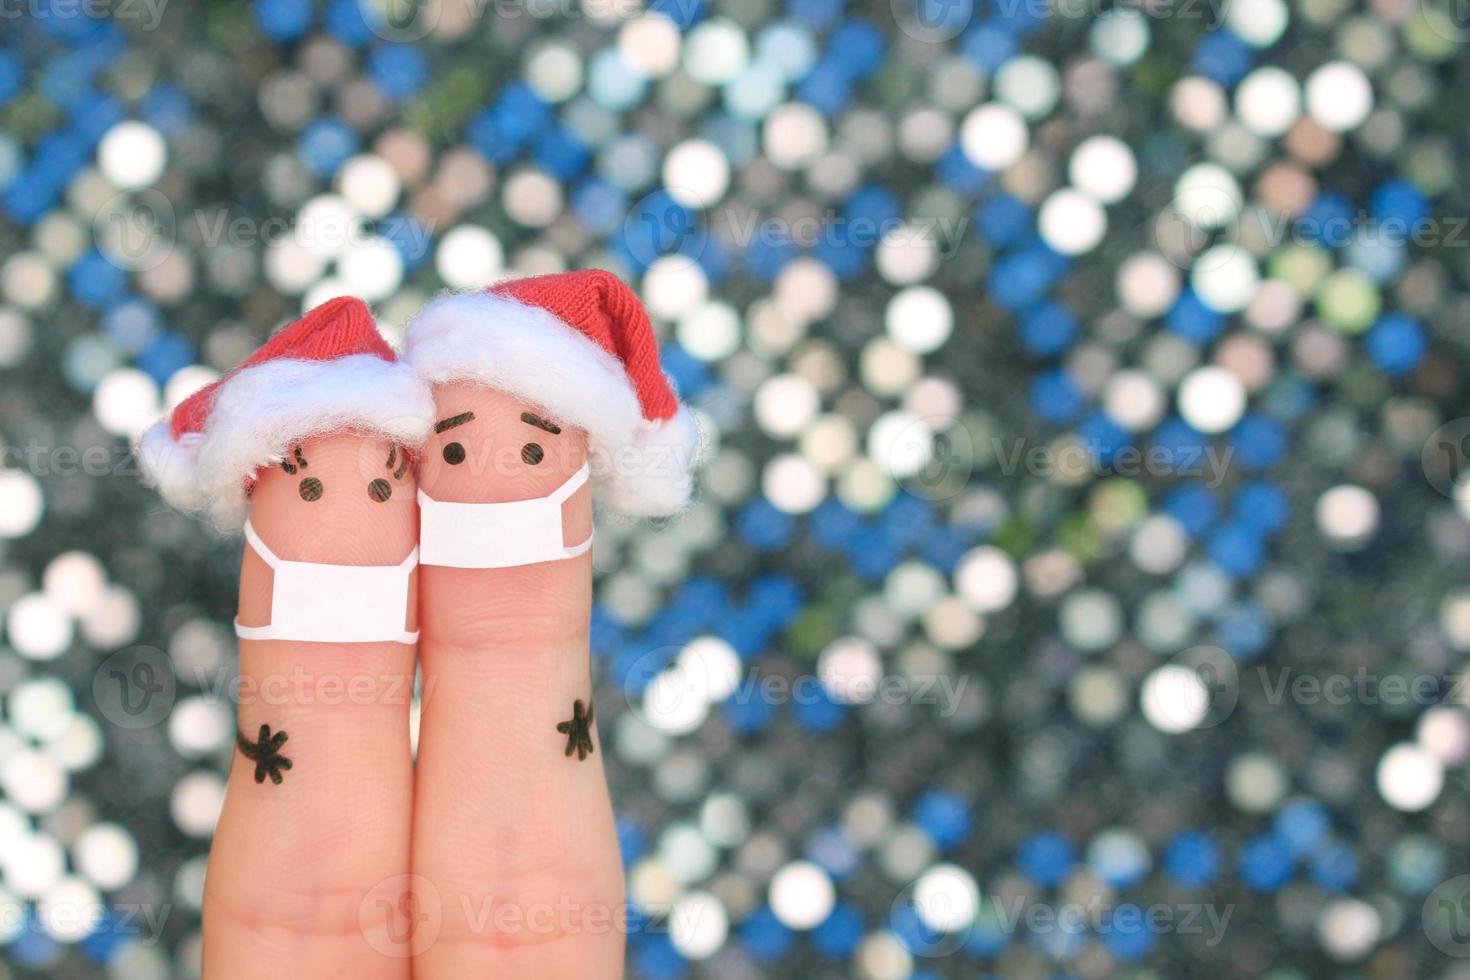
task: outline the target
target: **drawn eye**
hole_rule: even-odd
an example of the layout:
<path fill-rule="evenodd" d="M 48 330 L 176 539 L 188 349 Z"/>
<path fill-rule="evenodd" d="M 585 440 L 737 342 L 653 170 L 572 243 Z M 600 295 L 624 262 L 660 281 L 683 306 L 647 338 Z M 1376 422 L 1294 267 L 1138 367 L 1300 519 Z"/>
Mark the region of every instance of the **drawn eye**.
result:
<path fill-rule="evenodd" d="M 313 477 L 302 479 L 299 485 L 299 493 L 302 499 L 309 502 L 319 500 L 322 496 L 324 491 L 322 482 L 318 479 Z"/>
<path fill-rule="evenodd" d="M 457 465 L 463 462 L 465 458 L 465 451 L 463 446 L 457 442 L 450 442 L 443 449 L 443 457 L 445 461 L 451 465 Z"/>
<path fill-rule="evenodd" d="M 376 502 L 383 502 L 389 499 L 392 493 L 392 488 L 388 481 L 380 478 L 371 481 L 368 486 L 368 493 L 371 499 Z"/>
<path fill-rule="evenodd" d="M 530 443 L 523 446 L 521 453 L 521 457 L 525 463 L 532 465 L 539 464 L 544 458 L 544 449 L 538 444 Z"/>

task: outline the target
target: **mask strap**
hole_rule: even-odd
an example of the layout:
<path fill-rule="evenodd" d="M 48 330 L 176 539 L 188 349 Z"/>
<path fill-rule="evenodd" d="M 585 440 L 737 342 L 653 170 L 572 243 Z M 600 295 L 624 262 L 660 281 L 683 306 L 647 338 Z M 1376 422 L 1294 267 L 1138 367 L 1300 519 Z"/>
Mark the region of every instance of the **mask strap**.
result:
<path fill-rule="evenodd" d="M 261 559 L 274 571 L 279 565 L 279 559 L 261 539 L 247 517 L 243 530 L 247 541 Z M 251 627 L 242 625 L 237 617 L 234 621 L 234 630 L 238 638 L 253 640 L 269 640 L 275 638 L 275 633 L 270 623 L 260 626 Z"/>
<path fill-rule="evenodd" d="M 263 626 L 249 627 L 242 625 L 236 617 L 234 624 L 234 630 L 237 637 L 241 639 L 256 640 L 268 640 L 275 639 L 276 635 L 271 625 L 267 624 Z"/>
<path fill-rule="evenodd" d="M 269 624 L 257 627 L 248 627 L 240 624 L 237 618 L 234 622 L 234 630 L 237 637 L 241 639 L 254 640 L 272 640 L 280 638 L 273 626 Z M 410 632 L 405 630 L 393 637 L 387 637 L 380 641 L 372 642 L 387 642 L 403 644 L 413 644 L 418 642 L 421 632 L 417 630 Z M 315 642 L 315 640 L 298 640 L 294 642 Z M 332 642 L 328 639 L 320 642 Z"/>
<path fill-rule="evenodd" d="M 588 537 L 582 542 L 576 545 L 564 548 L 564 554 L 566 558 L 572 558 L 582 555 L 590 549 L 593 543 L 594 536 L 594 532 L 589 532 Z"/>
<path fill-rule="evenodd" d="M 250 545 L 270 568 L 276 569 L 280 563 L 278 558 L 257 534 L 248 518 L 244 526 L 244 535 Z"/>
<path fill-rule="evenodd" d="M 545 498 L 559 505 L 563 503 L 568 499 L 587 482 L 590 474 L 590 465 L 585 460 L 581 467 L 558 488 Z"/>
<path fill-rule="evenodd" d="M 558 507 L 578 491 L 588 481 L 590 474 L 590 464 L 585 460 L 581 467 L 547 498 Z M 588 551 L 592 546 L 594 534 L 590 531 L 588 537 L 579 544 L 563 548 L 564 557 L 569 558 L 576 557 Z"/>

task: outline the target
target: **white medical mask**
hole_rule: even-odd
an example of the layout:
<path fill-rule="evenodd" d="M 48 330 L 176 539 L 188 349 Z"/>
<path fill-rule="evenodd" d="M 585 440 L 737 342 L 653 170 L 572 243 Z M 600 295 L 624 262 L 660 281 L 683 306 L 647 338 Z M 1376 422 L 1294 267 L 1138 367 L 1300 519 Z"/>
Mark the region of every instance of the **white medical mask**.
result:
<path fill-rule="evenodd" d="M 565 547 L 561 507 L 589 478 L 589 465 L 585 464 L 550 495 L 526 500 L 489 503 L 438 502 L 419 489 L 421 557 L 424 565 L 480 569 L 513 567 L 571 558 L 583 554 L 592 546 L 592 535 L 577 545 Z"/>
<path fill-rule="evenodd" d="M 420 559 L 418 546 L 398 565 L 358 566 L 281 560 L 264 544 L 248 521 L 243 528 L 247 541 L 273 571 L 270 624 L 251 628 L 235 622 L 235 634 L 242 639 L 348 643 L 371 642 L 416 643 L 420 633 L 406 631 L 410 576 Z"/>

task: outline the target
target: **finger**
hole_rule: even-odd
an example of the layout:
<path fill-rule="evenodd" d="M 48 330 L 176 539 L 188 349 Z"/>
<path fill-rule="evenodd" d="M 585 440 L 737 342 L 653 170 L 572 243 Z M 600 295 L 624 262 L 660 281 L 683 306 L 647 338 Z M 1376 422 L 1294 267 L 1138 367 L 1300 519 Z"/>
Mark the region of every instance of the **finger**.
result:
<path fill-rule="evenodd" d="M 403 642 L 301 642 L 279 639 L 242 639 L 237 748 L 209 861 L 204 904 L 204 973 L 207 978 L 356 977 L 407 978 L 410 946 L 403 932 L 411 813 L 412 773 L 408 728 L 416 647 Z M 288 465 L 263 472 L 255 485 L 250 524 L 263 547 L 280 559 L 332 565 L 396 566 L 412 552 L 418 535 L 414 477 L 409 467 L 384 467 L 391 449 L 387 441 L 340 435 L 306 441 Z M 248 542 L 242 566 L 239 620 L 246 627 L 280 626 L 287 618 L 283 603 L 326 597 L 284 595 L 292 581 Z M 411 590 L 403 628 L 412 629 Z"/>
<path fill-rule="evenodd" d="M 444 915 L 437 940 L 416 956 L 415 975 L 430 980 L 471 976 L 620 977 L 624 942 L 622 869 L 591 691 L 589 660 L 591 554 L 511 568 L 478 569 L 423 565 L 421 583 L 423 698 L 415 808 L 413 872 L 432 883 Z M 420 477 L 426 494 L 440 501 L 484 503 L 545 497 L 577 473 L 586 457 L 586 435 L 522 419 L 536 408 L 488 388 L 449 384 L 436 391 L 436 415 L 442 419 L 473 413 L 473 418 L 430 437 Z M 562 505 L 561 542 L 576 546 L 592 533 L 590 494 L 585 484 Z"/>

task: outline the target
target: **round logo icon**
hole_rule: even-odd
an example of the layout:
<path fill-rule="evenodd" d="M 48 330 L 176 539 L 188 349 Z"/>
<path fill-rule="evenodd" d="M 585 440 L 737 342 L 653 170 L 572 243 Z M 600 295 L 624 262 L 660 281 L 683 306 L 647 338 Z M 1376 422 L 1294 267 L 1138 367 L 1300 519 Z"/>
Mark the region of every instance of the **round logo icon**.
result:
<path fill-rule="evenodd" d="M 1215 250 L 1212 246 L 1233 244 L 1238 241 L 1241 202 L 1237 193 L 1231 189 L 1217 184 L 1201 182 L 1194 186 L 1181 190 L 1162 211 L 1154 222 L 1153 235 L 1156 247 L 1168 260 L 1181 269 L 1207 272 L 1219 267 L 1229 260 L 1229 250 Z"/>
<path fill-rule="evenodd" d="M 890 432 L 875 427 L 869 438 L 880 441 L 881 465 L 910 494 L 934 501 L 951 499 L 964 490 L 975 468 L 975 447 L 969 431 L 961 421 L 949 417 L 931 416 L 914 418 Z"/>
<path fill-rule="evenodd" d="M 629 254 L 642 265 L 649 266 L 660 259 L 674 257 L 694 263 L 702 254 L 706 240 L 699 215 L 705 208 L 698 194 L 688 189 L 665 187 L 645 195 L 628 210 L 622 229 L 622 237 Z"/>
<path fill-rule="evenodd" d="M 738 654 L 724 641 L 715 637 L 698 637 L 683 647 L 656 647 L 639 656 L 625 673 L 622 684 L 630 711 L 650 727 L 671 734 L 683 734 L 696 730 L 707 717 L 712 706 L 736 693 L 740 685 L 742 670 Z"/>
<path fill-rule="evenodd" d="M 1470 484 L 1461 486 L 1460 477 L 1470 470 L 1470 417 L 1462 417 L 1448 422 L 1438 428 L 1426 441 L 1421 452 L 1421 465 L 1426 478 L 1436 491 L 1447 497 L 1453 498 L 1470 493 Z"/>
<path fill-rule="evenodd" d="M 927 958 L 945 957 L 956 953 L 968 938 L 978 911 L 972 883 L 964 872 L 941 867 L 927 873 L 900 892 L 890 907 L 889 926 L 914 955 Z"/>
<path fill-rule="evenodd" d="M 1239 697 L 1239 677 L 1235 659 L 1219 646 L 1202 645 L 1187 649 L 1174 657 L 1155 674 L 1154 689 L 1144 692 L 1151 702 L 1149 707 L 1178 731 L 1213 727 L 1225 721 L 1233 712 Z"/>
<path fill-rule="evenodd" d="M 1424 930 L 1431 943 L 1444 954 L 1459 958 L 1470 958 L 1470 874 L 1458 876 L 1441 883 L 1426 897 L 1421 914 Z"/>
<path fill-rule="evenodd" d="M 94 241 L 102 255 L 116 267 L 130 271 L 147 271 L 160 265 L 172 254 L 177 238 L 177 218 L 171 202 L 159 191 L 150 188 L 132 192 L 124 192 L 114 195 L 100 206 L 93 220 Z"/>
<path fill-rule="evenodd" d="M 124 729 L 145 729 L 160 723 L 169 715 L 176 697 L 177 681 L 170 658 L 160 650 L 145 646 L 136 646 L 117 651 L 101 663 L 93 677 L 93 694 L 100 714 L 110 722 Z"/>
<path fill-rule="evenodd" d="M 1439 37 L 1457 44 L 1463 44 L 1470 40 L 1470 0 L 1420 0 L 1420 12 L 1430 30 Z"/>
<path fill-rule="evenodd" d="M 406 958 L 421 954 L 436 942 L 443 925 L 443 909 L 439 892 L 429 879 L 419 875 L 405 874 L 384 879 L 366 893 L 360 903 L 358 913 L 359 928 L 368 944 L 377 952 L 393 958 Z"/>
<path fill-rule="evenodd" d="M 948 41 L 959 35 L 973 20 L 975 9 L 974 0 L 890 0 L 890 9 L 895 22 L 906 35 L 916 40 L 931 43 L 940 43 Z"/>
<path fill-rule="evenodd" d="M 410 42 L 420 40 L 431 32 L 437 25 L 441 16 L 444 0 L 358 0 L 360 13 L 369 30 L 377 36 L 391 42 Z"/>

